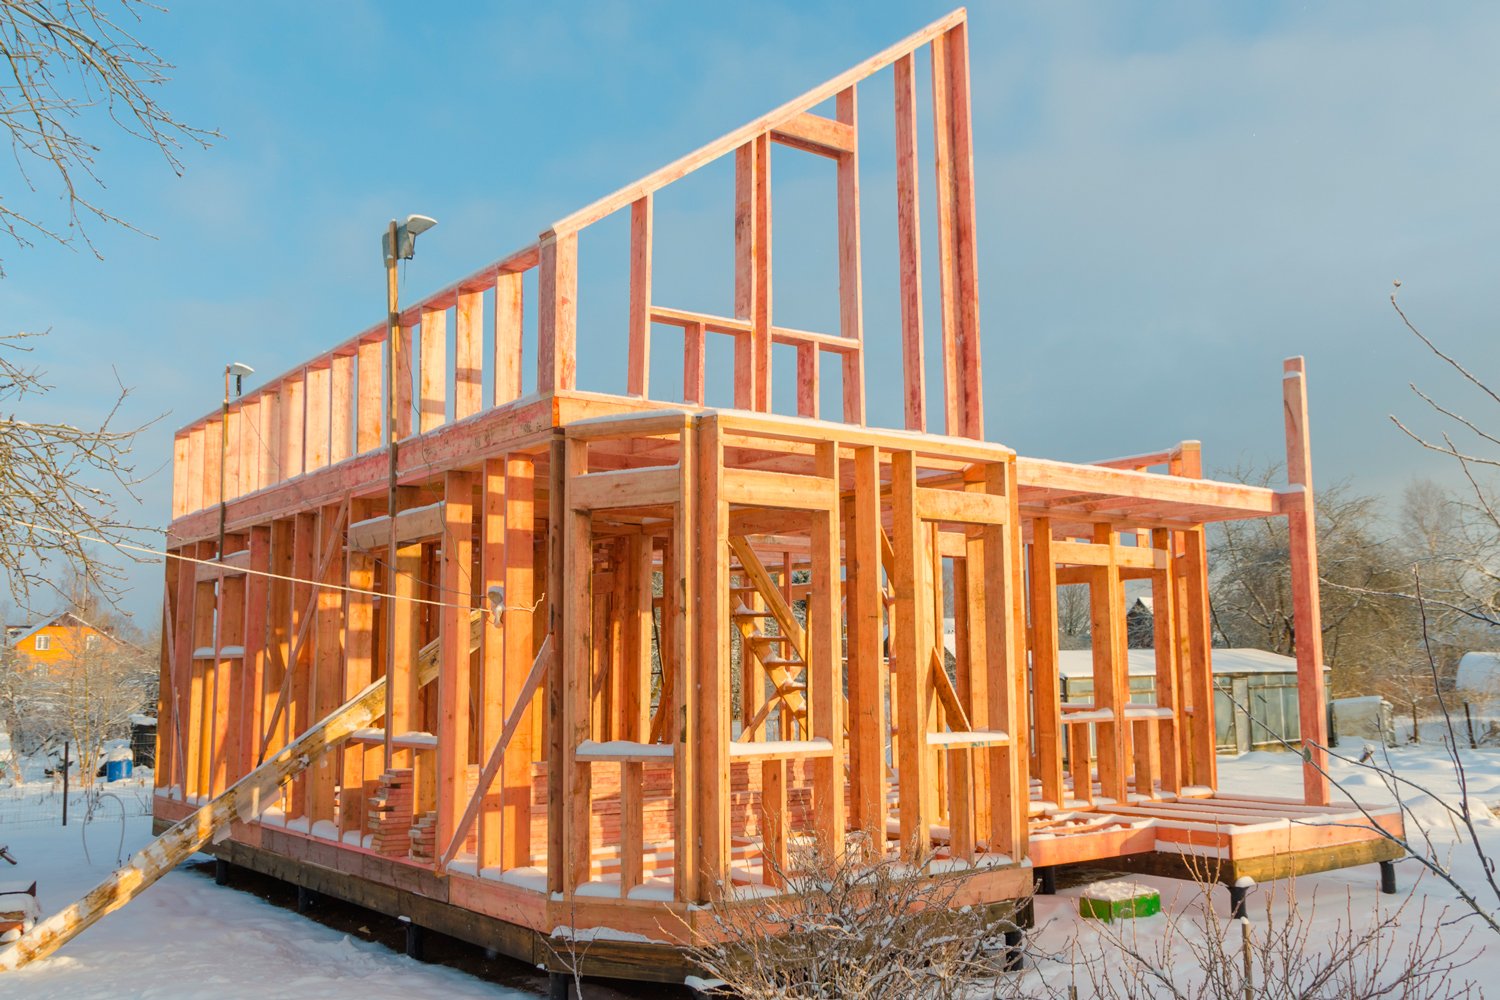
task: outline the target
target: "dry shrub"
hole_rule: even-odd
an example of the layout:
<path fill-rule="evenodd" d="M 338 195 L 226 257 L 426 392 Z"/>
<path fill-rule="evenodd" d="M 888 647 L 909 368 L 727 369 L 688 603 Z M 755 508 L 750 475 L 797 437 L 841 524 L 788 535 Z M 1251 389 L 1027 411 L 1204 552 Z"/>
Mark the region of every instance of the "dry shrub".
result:
<path fill-rule="evenodd" d="M 808 851 L 783 875 L 789 891 L 767 896 L 759 886 L 734 888 L 723 893 L 712 908 L 712 921 L 719 940 L 690 950 L 688 956 L 710 976 L 723 982 L 722 992 L 749 1000 L 801 1000 L 805 998 L 859 998 L 863 1000 L 904 1000 L 918 997 L 942 1000 L 1008 991 L 1014 978 L 1006 968 L 1017 956 L 1007 950 L 1006 934 L 1019 938 L 1018 916 L 1025 900 L 987 905 L 957 905 L 976 869 L 935 874 L 918 866 L 886 859 L 863 865 L 857 850 L 833 864 Z"/>

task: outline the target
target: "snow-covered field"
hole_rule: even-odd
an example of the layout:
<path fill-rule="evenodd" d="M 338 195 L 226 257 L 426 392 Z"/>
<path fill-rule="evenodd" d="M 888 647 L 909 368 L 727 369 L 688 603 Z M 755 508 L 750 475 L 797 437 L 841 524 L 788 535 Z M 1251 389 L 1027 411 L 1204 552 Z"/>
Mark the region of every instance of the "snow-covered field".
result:
<path fill-rule="evenodd" d="M 169 874 L 128 907 L 111 915 L 54 956 L 4 978 L 0 995 L 17 1000 L 146 997 L 174 1000 L 193 998 L 301 998 L 371 1000 L 387 997 L 521 997 L 526 995 L 442 966 L 420 964 L 382 946 L 348 936 L 246 893 L 217 886 L 199 871 L 184 867 Z M 114 866 L 120 831 L 118 812 L 108 812 L 88 828 L 89 863 L 78 827 L 6 822 L 0 800 L 0 844 L 8 844 L 21 866 L 0 871 L 0 880 L 37 879 L 43 912 L 52 913 L 84 893 Z M 1378 907 L 1394 907 L 1415 891 L 1433 909 L 1456 904 L 1453 891 L 1430 876 L 1418 884 L 1415 862 L 1398 863 L 1400 894 L 1379 895 L 1377 867 L 1369 866 L 1302 878 L 1296 884 L 1297 909 L 1324 935 L 1348 916 L 1351 898 L 1356 919 Z M 1057 958 L 1028 974 L 1065 987 L 1072 975 L 1064 962 L 1099 945 L 1097 926 L 1076 916 L 1078 887 L 1035 900 L 1039 926 L 1034 943 Z M 1224 789 L 1266 795 L 1301 795 L 1300 758 L 1290 754 L 1254 753 L 1220 759 L 1220 784 Z M 1441 851 L 1451 850 L 1454 872 L 1487 903 L 1492 903 L 1473 852 L 1463 846 L 1436 801 L 1409 798 Z M 1445 797 L 1456 798 L 1457 784 L 1442 748 L 1431 745 L 1390 751 L 1399 772 Z M 1500 938 L 1471 918 L 1444 931 L 1453 941 L 1473 928 L 1461 955 L 1474 960 L 1462 974 L 1480 983 L 1500 983 Z M 1500 751 L 1464 751 L 1473 799 L 1487 806 L 1500 803 Z M 1201 917 L 1201 897 L 1194 885 L 1137 875 L 1161 891 L 1164 912 L 1194 921 Z M 1376 776 L 1339 764 L 1336 773 L 1364 802 L 1387 802 L 1391 796 Z M 1132 921 L 1127 926 L 1143 951 L 1150 952 L 1168 924 L 1166 915 Z M 125 819 L 125 856 L 150 840 L 150 817 L 138 816 Z M 1485 807 L 1479 829 L 1485 846 L 1500 855 L 1500 824 Z M 1252 922 L 1265 925 L 1264 886 L 1250 896 Z M 1227 892 L 1215 889 L 1212 903 L 1220 917 L 1228 917 Z M 1278 912 L 1285 910 L 1285 889 L 1277 887 Z M 1087 977 L 1079 976 L 1080 995 L 1088 996 Z M 46 785 L 34 785 L 31 790 L 44 801 Z M 1402 928 L 1408 939 L 1419 933 L 1414 924 Z"/>

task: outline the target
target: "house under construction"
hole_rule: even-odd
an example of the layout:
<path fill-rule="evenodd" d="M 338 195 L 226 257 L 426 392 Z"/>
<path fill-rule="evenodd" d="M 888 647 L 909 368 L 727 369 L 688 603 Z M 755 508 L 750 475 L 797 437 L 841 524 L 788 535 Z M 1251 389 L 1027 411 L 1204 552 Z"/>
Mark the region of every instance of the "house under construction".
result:
<path fill-rule="evenodd" d="M 551 226 L 534 242 L 416 302 L 176 433 L 154 816 L 160 831 L 194 814 L 267 761 L 301 755 L 214 832 L 219 857 L 535 963 L 556 964 L 547 940 L 557 928 L 602 928 L 584 958 L 588 973 L 681 979 L 680 945 L 713 926 L 704 909 L 738 885 L 777 886 L 805 843 L 840 852 L 915 856 L 935 873 L 977 867 L 968 889 L 976 902 L 1015 899 L 1049 866 L 1075 862 L 1175 875 L 1206 858 L 1224 883 L 1384 861 L 1400 852 L 1331 797 L 1319 770 L 1326 736 L 1305 372 L 1299 357 L 1281 372 L 1289 485 L 1275 489 L 1203 480 L 1198 442 L 1088 465 L 1021 456 L 984 438 L 967 18 L 960 9 L 812 91 Z M 1204 532 L 1212 522 L 1273 516 L 1289 520 L 1302 738 L 1311 746 L 1303 801 L 1220 791 L 1217 780 Z M 813 332 L 776 325 L 772 291 L 771 150 L 836 164 L 839 328 Z M 658 192 L 718 158 L 733 157 L 734 302 L 719 315 L 687 311 L 653 297 L 653 201 Z M 902 357 L 866 356 L 861 312 L 860 100 L 889 100 L 860 81 L 893 66 Z M 621 383 L 602 393 L 575 385 L 579 233 L 616 212 L 629 213 L 629 299 Z M 1086 583 L 1092 607 L 1093 702 L 1062 703 L 1058 673 L 1057 589 Z M 1132 702 L 1127 675 L 1124 584 L 1148 580 L 1154 609 L 1155 703 Z M 708 337 L 733 340 L 733 409 L 703 406 Z M 942 405 L 925 398 L 924 303 L 936 297 L 941 326 Z M 772 410 L 773 344 L 796 350 L 796 416 Z M 866 383 L 904 399 L 904 428 L 866 427 Z M 921 271 L 919 189 L 935 186 L 937 276 Z M 917 56 L 931 67 L 933 142 L 918 156 Z M 361 697 L 365 714 L 306 754 L 299 739 Z M 522 394 L 524 311 L 536 314 L 535 392 Z M 837 360 L 841 411 L 820 413 L 822 362 Z M 683 357 L 652 354 L 652 331 L 680 329 Z M 683 403 L 652 399 L 682 364 Z M 944 657 L 944 618 L 953 618 L 955 655 Z M 1377 822 L 1399 832 L 1396 812 L 1375 810 Z"/>

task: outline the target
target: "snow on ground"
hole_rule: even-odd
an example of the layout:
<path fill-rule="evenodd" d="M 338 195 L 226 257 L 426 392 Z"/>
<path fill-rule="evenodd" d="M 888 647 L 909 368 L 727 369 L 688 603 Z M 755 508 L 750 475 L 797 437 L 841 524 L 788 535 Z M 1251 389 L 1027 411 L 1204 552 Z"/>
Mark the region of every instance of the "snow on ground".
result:
<path fill-rule="evenodd" d="M 379 945 L 355 939 L 239 890 L 216 886 L 211 878 L 186 867 L 169 873 L 132 903 L 108 916 L 51 957 L 4 976 L 0 992 L 7 1000 L 153 998 L 157 1000 L 229 1000 L 233 999 L 408 1000 L 413 997 L 519 998 L 531 995 L 491 984 L 450 968 L 419 963 Z M 88 826 L 88 848 L 94 863 L 87 861 L 78 820 L 81 800 L 70 796 L 70 826 L 60 827 L 60 796 L 51 796 L 58 818 L 50 823 L 3 823 L 7 789 L 0 791 L 0 845 L 8 844 L 19 864 L 15 869 L 0 863 L 0 881 L 37 880 L 42 911 L 50 915 L 82 896 L 114 868 L 121 827 L 118 810 Z M 126 859 L 152 838 L 149 815 L 126 819 L 124 854 Z M 47 801 L 50 784 L 29 784 L 27 802 Z"/>
<path fill-rule="evenodd" d="M 1418 882 L 1419 864 L 1409 859 L 1397 862 L 1398 895 L 1379 894 L 1379 866 L 1368 865 L 1295 879 L 1296 911 L 1313 925 L 1315 942 L 1326 942 L 1352 910 L 1358 926 L 1376 909 L 1385 914 L 1410 898 L 1398 935 L 1383 949 L 1400 956 L 1419 935 L 1429 936 L 1441 910 L 1447 906 L 1446 920 L 1471 913 L 1450 887 L 1429 874 Z M 1043 960 L 1029 976 L 1042 976 L 1053 987 L 1065 988 L 1075 976 L 1067 965 L 1071 957 L 1098 953 L 1103 944 L 1098 923 L 1078 917 L 1077 898 L 1085 889 L 1078 887 L 1035 898 L 1038 931 L 1030 937 L 1035 947 L 1055 960 Z M 1278 797 L 1302 796 L 1301 757 L 1287 753 L 1256 752 L 1218 758 L 1219 788 L 1230 792 Z M 1492 910 L 1500 910 L 1500 903 L 1485 883 L 1480 862 L 1471 847 L 1464 843 L 1439 801 L 1405 788 L 1402 795 L 1461 884 Z M 1130 879 L 1160 890 L 1163 914 L 1116 924 L 1143 954 L 1154 955 L 1171 918 L 1203 924 L 1203 896 L 1196 885 L 1170 879 L 1131 875 Z M 1482 749 L 1461 751 L 1482 846 L 1493 856 L 1500 856 L 1500 823 L 1490 807 L 1500 807 L 1500 752 Z M 1426 744 L 1389 749 L 1390 762 L 1398 774 L 1456 805 L 1459 798 L 1458 783 L 1445 747 Z M 1456 945 L 1467 931 L 1472 933 L 1456 960 L 1473 960 L 1457 976 L 1481 984 L 1500 982 L 1500 939 L 1479 920 L 1470 915 L 1442 932 L 1446 942 Z M 1330 771 L 1362 804 L 1383 804 L 1395 801 L 1378 774 L 1336 761 Z M 1284 883 L 1255 887 L 1247 901 L 1252 933 L 1266 929 L 1266 895 L 1273 892 L 1273 911 L 1279 920 L 1288 911 L 1288 892 Z M 1222 927 L 1229 928 L 1228 890 L 1215 886 L 1211 901 Z M 1089 996 L 1088 976 L 1080 969 L 1075 973 L 1081 996 Z M 1228 930 L 1233 953 L 1238 954 L 1239 929 Z M 1427 903 L 1426 929 L 1419 926 L 1418 906 Z M 1415 833 L 1408 818 L 1407 836 Z M 1335 790 L 1336 801 L 1348 801 Z M 1185 959 L 1184 948 L 1174 953 Z"/>
<path fill-rule="evenodd" d="M 320 1000 L 374 1000 L 420 996 L 521 998 L 527 994 L 493 985 L 448 968 L 417 963 L 382 946 L 357 940 L 185 868 L 173 871 L 126 908 L 107 917 L 54 956 L 8 976 L 0 993 L 15 1000 L 150 997 L 158 1000 L 316 998 Z M 112 811 L 89 827 L 90 865 L 74 819 L 67 828 L 35 821 L 36 810 L 61 803 L 47 783 L 27 784 L 28 823 L 6 822 L 5 790 L 0 790 L 0 844 L 8 844 L 21 866 L 0 871 L 0 881 L 37 878 L 43 912 L 53 913 L 94 886 L 114 865 L 121 822 Z M 1392 908 L 1415 893 L 1432 911 L 1450 905 L 1450 918 L 1463 912 L 1451 889 L 1430 876 L 1417 883 L 1418 865 L 1410 860 L 1397 863 L 1400 892 L 1395 897 L 1378 894 L 1378 868 L 1374 865 L 1303 877 L 1296 884 L 1297 909 L 1326 937 L 1352 906 L 1355 915 Z M 1066 986 L 1071 976 L 1066 961 L 1100 948 L 1099 926 L 1076 915 L 1081 886 L 1035 900 L 1039 929 L 1031 938 L 1038 949 L 1054 957 L 1027 975 L 1045 977 L 1052 986 Z M 1231 792 L 1290 797 L 1301 795 L 1301 760 L 1296 755 L 1258 752 L 1219 760 L 1220 787 Z M 1497 903 L 1483 882 L 1480 866 L 1433 799 L 1415 793 L 1407 798 L 1456 873 L 1487 905 Z M 1202 897 L 1193 884 L 1146 876 L 1130 877 L 1160 890 L 1164 914 L 1119 924 L 1150 954 L 1172 916 L 1201 922 Z M 1485 848 L 1500 856 L 1500 824 L 1488 807 L 1500 804 L 1500 750 L 1462 751 Z M 1443 748 L 1427 745 L 1389 750 L 1398 773 L 1455 802 L 1458 785 Z M 1452 942 L 1473 928 L 1460 957 L 1475 959 L 1461 975 L 1482 983 L 1500 981 L 1500 940 L 1472 917 L 1443 932 Z M 1336 762 L 1333 773 L 1364 803 L 1386 803 L 1393 799 L 1377 775 Z M 127 818 L 124 850 L 127 857 L 151 838 L 149 816 Z M 1265 926 L 1264 898 L 1271 887 L 1261 886 L 1249 897 L 1252 929 Z M 1403 949 L 1419 932 L 1413 906 L 1393 948 Z M 1227 890 L 1214 888 L 1211 906 L 1227 924 Z M 1286 889 L 1276 886 L 1277 914 L 1286 912 Z M 1088 979 L 1079 973 L 1080 993 L 1086 997 Z"/>

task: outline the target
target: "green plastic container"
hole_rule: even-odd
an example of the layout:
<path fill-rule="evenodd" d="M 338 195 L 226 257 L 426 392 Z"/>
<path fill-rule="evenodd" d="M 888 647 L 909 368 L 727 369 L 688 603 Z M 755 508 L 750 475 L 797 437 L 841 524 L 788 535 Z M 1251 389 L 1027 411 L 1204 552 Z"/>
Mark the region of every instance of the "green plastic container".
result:
<path fill-rule="evenodd" d="M 1151 916 L 1161 912 L 1160 892 L 1147 886 L 1129 882 L 1097 883 L 1090 887 L 1079 899 L 1079 912 L 1081 916 L 1111 922 L 1122 919 Z"/>

